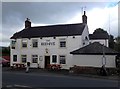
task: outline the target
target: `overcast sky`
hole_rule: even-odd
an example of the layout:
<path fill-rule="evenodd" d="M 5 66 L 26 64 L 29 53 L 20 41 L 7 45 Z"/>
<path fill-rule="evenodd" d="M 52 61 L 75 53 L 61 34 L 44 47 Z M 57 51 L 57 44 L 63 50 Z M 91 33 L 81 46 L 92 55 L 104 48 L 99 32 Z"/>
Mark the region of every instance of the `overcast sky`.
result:
<path fill-rule="evenodd" d="M 1 45 L 8 46 L 10 43 L 10 38 L 14 33 L 24 29 L 24 21 L 28 18 L 31 20 L 32 26 L 48 25 L 59 24 L 79 23 L 83 22 L 82 21 L 82 16 L 83 12 L 82 11 L 82 7 L 87 7 L 83 9 L 87 10 L 86 11 L 86 14 L 88 18 L 88 21 L 89 33 L 93 33 L 93 31 L 97 28 L 102 28 L 108 32 L 109 34 L 109 27 L 110 29 L 110 33 L 115 36 L 119 35 L 118 34 L 118 7 L 117 2 L 2 2 L 2 31 L 0 34 L 2 41 L 0 44 L 1 47 Z"/>

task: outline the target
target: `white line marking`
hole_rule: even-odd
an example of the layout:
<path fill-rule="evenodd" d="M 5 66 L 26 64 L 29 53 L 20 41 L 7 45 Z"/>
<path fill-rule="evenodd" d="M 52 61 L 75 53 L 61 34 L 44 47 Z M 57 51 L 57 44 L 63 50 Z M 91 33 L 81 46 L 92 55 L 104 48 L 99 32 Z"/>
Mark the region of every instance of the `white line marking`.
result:
<path fill-rule="evenodd" d="M 13 86 L 18 87 L 29 87 L 30 89 L 30 86 L 20 85 L 16 85 L 16 84 Z"/>

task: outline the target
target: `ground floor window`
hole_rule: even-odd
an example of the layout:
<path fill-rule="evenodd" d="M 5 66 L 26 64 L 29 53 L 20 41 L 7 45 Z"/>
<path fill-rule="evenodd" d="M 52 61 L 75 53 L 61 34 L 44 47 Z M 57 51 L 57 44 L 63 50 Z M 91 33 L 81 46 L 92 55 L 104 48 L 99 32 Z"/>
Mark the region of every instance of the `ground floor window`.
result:
<path fill-rule="evenodd" d="M 27 55 L 21 55 L 22 62 L 25 63 L 26 63 L 27 57 Z"/>
<path fill-rule="evenodd" d="M 57 62 L 57 55 L 52 55 L 52 62 L 55 63 Z"/>
<path fill-rule="evenodd" d="M 66 56 L 65 55 L 61 55 L 59 56 L 60 64 L 66 64 Z"/>
<path fill-rule="evenodd" d="M 38 55 L 32 55 L 32 63 L 38 63 Z"/>
<path fill-rule="evenodd" d="M 13 55 L 13 62 L 17 62 L 17 55 Z"/>

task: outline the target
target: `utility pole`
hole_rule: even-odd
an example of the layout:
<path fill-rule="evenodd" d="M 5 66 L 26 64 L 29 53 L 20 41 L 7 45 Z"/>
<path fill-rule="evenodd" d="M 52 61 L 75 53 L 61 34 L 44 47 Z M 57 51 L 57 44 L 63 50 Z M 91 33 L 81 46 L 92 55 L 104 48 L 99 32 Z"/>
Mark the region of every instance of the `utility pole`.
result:
<path fill-rule="evenodd" d="M 105 66 L 106 64 L 106 60 L 105 53 L 104 44 L 103 47 L 103 53 L 102 64 L 103 65 Z"/>

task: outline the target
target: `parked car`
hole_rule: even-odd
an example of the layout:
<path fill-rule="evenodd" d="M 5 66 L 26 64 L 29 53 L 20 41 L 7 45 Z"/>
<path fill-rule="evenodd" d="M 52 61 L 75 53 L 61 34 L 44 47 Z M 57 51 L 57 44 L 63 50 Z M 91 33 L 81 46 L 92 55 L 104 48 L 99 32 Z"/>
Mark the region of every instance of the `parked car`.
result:
<path fill-rule="evenodd" d="M 5 59 L 1 57 L 0 58 L 0 65 L 2 65 L 2 67 L 9 67 L 10 65 L 10 61 Z"/>

